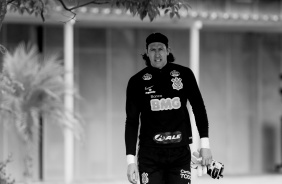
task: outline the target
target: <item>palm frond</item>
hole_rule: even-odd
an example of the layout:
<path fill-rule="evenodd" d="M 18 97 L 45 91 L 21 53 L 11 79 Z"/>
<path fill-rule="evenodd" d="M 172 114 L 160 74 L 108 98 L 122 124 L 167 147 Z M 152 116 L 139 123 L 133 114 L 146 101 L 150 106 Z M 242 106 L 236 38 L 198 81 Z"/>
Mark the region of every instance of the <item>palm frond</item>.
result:
<path fill-rule="evenodd" d="M 0 112 L 4 113 L 8 113 L 12 115 L 16 115 L 11 107 L 13 105 L 13 101 L 15 100 L 14 94 L 15 94 L 16 89 L 21 88 L 21 84 L 16 81 L 15 81 L 8 76 L 7 73 L 4 72 L 0 73 L 0 111 Z"/>
<path fill-rule="evenodd" d="M 32 84 L 29 82 L 35 79 L 31 77 L 33 77 L 37 74 L 40 67 L 39 63 L 38 63 L 40 55 L 39 55 L 37 50 L 35 46 L 31 46 L 31 45 L 26 46 L 25 44 L 19 44 L 19 46 L 15 49 L 13 53 L 9 52 L 8 52 L 4 55 L 3 70 L 3 71 L 9 73 L 10 77 L 19 82 L 23 84 L 28 89 L 28 85 Z"/>

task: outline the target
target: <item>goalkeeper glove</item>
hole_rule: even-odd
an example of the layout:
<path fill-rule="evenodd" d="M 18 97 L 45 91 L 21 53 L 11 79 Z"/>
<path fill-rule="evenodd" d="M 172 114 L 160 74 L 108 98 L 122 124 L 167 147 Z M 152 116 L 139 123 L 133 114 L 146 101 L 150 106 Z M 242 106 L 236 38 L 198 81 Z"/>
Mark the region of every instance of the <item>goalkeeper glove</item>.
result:
<path fill-rule="evenodd" d="M 199 152 L 193 152 L 193 154 L 191 158 L 191 168 L 199 170 L 198 171 L 198 176 L 202 176 L 202 172 L 204 174 L 208 174 L 210 176 L 214 179 L 218 179 L 223 178 L 224 165 L 220 162 L 218 162 L 214 160 L 212 160 L 211 164 L 210 164 L 206 166 L 202 166 L 201 163 L 202 158 L 199 157 Z"/>

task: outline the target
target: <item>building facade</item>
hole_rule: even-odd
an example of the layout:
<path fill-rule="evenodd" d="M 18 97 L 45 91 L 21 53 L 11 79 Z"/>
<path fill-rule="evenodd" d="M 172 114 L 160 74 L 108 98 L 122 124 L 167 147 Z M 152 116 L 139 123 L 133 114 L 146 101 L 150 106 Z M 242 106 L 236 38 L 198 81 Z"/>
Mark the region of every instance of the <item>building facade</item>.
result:
<path fill-rule="evenodd" d="M 205 103 L 210 124 L 210 138 L 213 157 L 226 165 L 225 173 L 229 175 L 244 174 L 260 174 L 274 171 L 275 165 L 282 162 L 281 143 L 281 97 L 279 93 L 279 76 L 282 70 L 281 54 L 282 44 L 281 3 L 277 1 L 234 1 L 203 1 L 191 1 L 192 9 L 188 12 L 181 12 L 181 19 L 172 19 L 163 15 L 159 17 L 153 22 L 146 20 L 142 21 L 137 17 L 133 17 L 125 12 L 117 9 L 91 7 L 78 10 L 77 20 L 73 27 L 74 35 L 74 81 L 83 99 L 81 102 L 75 104 L 75 109 L 81 112 L 85 120 L 83 141 L 75 141 L 74 148 L 74 180 L 81 181 L 88 180 L 111 179 L 126 180 L 126 163 L 124 139 L 125 113 L 125 97 L 127 82 L 132 75 L 146 66 L 140 55 L 145 52 L 145 38 L 152 32 L 162 32 L 168 36 L 171 49 L 176 58 L 175 62 L 190 67 L 191 49 L 191 31 L 196 20 L 203 26 L 199 29 L 199 84 Z M 59 9 L 43 23 L 37 18 L 9 13 L 4 22 L 0 35 L 1 44 L 5 45 L 8 50 L 12 50 L 21 42 L 41 44 L 43 53 L 59 52 L 64 57 L 64 28 L 65 24 L 60 22 L 62 11 Z M 35 159 L 35 179 L 39 178 L 39 167 L 43 168 L 43 181 L 64 180 L 64 137 L 61 129 L 50 122 L 44 122 L 43 159 L 43 166 L 39 166 L 39 160 Z M 22 151 L 24 147 L 14 128 L 6 123 L 0 123 L 0 160 L 6 158 L 9 153 L 13 153 L 13 161 L 8 168 L 16 179 L 23 179 L 23 158 Z"/>

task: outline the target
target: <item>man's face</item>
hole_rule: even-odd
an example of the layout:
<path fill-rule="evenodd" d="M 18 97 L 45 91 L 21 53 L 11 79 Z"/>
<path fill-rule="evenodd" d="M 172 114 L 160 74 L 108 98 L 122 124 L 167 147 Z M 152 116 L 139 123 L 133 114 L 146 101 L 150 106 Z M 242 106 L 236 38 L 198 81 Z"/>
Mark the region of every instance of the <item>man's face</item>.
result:
<path fill-rule="evenodd" d="M 169 51 L 168 48 L 166 48 L 165 44 L 158 42 L 154 42 L 150 44 L 149 43 L 147 50 L 147 56 L 148 56 L 150 60 L 151 66 L 161 69 L 163 67 L 167 64 L 167 56 L 169 55 Z"/>

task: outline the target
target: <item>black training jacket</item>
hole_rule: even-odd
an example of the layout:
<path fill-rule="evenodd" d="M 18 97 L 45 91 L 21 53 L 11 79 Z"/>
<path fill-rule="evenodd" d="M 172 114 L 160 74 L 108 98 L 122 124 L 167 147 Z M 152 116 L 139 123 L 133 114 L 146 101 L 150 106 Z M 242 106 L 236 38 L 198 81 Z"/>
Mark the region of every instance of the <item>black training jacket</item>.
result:
<path fill-rule="evenodd" d="M 193 73 L 189 68 L 173 63 L 168 63 L 161 69 L 151 67 L 147 67 L 142 70 L 129 79 L 127 88 L 126 103 L 126 118 L 125 133 L 126 155 L 130 154 L 135 155 L 139 124 L 139 117 L 141 124 L 139 138 L 139 145 L 155 147 L 175 147 L 187 145 L 192 143 L 192 134 L 190 120 L 187 105 L 187 101 L 188 99 L 192 107 L 200 137 L 208 137 L 208 129 L 209 127 L 207 115 L 204 103 L 200 91 Z"/>

